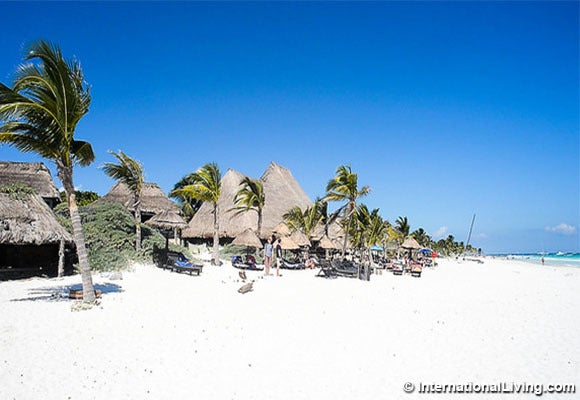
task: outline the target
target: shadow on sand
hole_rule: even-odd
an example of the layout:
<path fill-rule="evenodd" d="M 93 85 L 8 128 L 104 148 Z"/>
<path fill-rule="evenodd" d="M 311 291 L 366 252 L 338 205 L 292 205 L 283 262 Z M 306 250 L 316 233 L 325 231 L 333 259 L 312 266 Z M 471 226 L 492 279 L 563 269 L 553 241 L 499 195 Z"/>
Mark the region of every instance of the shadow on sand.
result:
<path fill-rule="evenodd" d="M 81 290 L 83 285 L 77 284 L 74 285 L 68 285 L 30 289 L 27 297 L 9 300 L 14 302 L 25 301 L 48 301 L 52 302 L 67 301 L 74 301 L 73 299 L 69 299 L 69 294 L 70 290 Z M 110 293 L 118 293 L 124 291 L 120 285 L 112 283 L 105 283 L 103 284 L 95 284 L 94 286 L 95 290 L 100 290 L 104 296 Z"/>

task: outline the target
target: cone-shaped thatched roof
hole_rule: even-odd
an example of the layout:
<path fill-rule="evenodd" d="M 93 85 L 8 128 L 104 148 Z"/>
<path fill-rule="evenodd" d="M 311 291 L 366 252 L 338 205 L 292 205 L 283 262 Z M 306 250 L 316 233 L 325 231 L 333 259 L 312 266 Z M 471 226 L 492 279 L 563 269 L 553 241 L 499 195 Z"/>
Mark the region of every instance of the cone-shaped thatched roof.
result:
<path fill-rule="evenodd" d="M 338 218 L 328 225 L 328 237 L 332 240 L 336 240 L 344 237 L 344 231 L 340 223 L 340 218 Z M 319 223 L 313 230 L 311 234 L 311 239 L 314 241 L 318 241 L 322 239 L 325 234 L 325 227 L 323 223 Z"/>
<path fill-rule="evenodd" d="M 176 212 L 172 210 L 164 210 L 159 213 L 152 217 L 152 218 L 145 222 L 145 224 L 161 229 L 166 229 L 183 228 L 188 226 L 186 221 Z"/>
<path fill-rule="evenodd" d="M 289 250 L 296 250 L 300 248 L 300 246 L 296 243 L 289 236 L 285 236 L 280 239 L 280 244 L 282 249 Z"/>
<path fill-rule="evenodd" d="M 263 246 L 261 241 L 255 232 L 252 228 L 249 228 L 237 236 L 232 242 L 233 245 L 253 247 L 256 248 L 260 248 Z"/>
<path fill-rule="evenodd" d="M 47 167 L 43 163 L 37 162 L 27 163 L 29 162 L 14 162 L 0 161 L 0 185 L 13 184 L 19 183 L 30 187 L 44 199 L 60 199 L 58 190 Z"/>
<path fill-rule="evenodd" d="M 262 236 L 265 237 L 272 234 L 275 227 L 283 220 L 282 216 L 293 207 L 297 206 L 304 210 L 313 204 L 291 173 L 288 169 L 273 162 L 272 161 L 260 179 L 263 181 L 266 198 L 263 214 L 263 219 Z"/>
<path fill-rule="evenodd" d="M 406 238 L 402 244 L 401 247 L 407 249 L 420 249 L 423 247 L 412 237 L 410 236 Z"/>
<path fill-rule="evenodd" d="M 32 244 L 36 245 L 53 243 L 57 243 L 63 240 L 66 242 L 72 242 L 72 236 L 58 222 L 54 213 L 45 202 L 38 194 L 20 194 L 17 196 L 13 196 L 0 192 L 0 244 Z"/>
<path fill-rule="evenodd" d="M 261 238 L 265 238 L 271 235 L 275 227 L 283 220 L 282 215 L 295 206 L 305 208 L 313 204 L 294 178 L 289 170 L 277 164 L 272 162 L 259 180 L 263 182 L 265 197 L 265 205 L 263 211 Z M 228 211 L 235 207 L 234 199 L 244 175 L 230 168 L 221 179 L 221 194 L 218 201 L 219 215 L 219 233 L 220 237 L 234 238 L 248 228 L 257 229 L 258 214 L 253 210 L 236 215 L 236 211 Z M 189 223 L 189 227 L 183 231 L 182 238 L 209 238 L 213 236 L 213 205 L 206 202 L 200 208 Z"/>
<path fill-rule="evenodd" d="M 290 237 L 294 242 L 300 246 L 311 246 L 311 244 L 308 238 L 305 234 L 298 230 L 295 230 L 290 236 Z"/>
<path fill-rule="evenodd" d="M 250 211 L 239 214 L 235 211 L 229 211 L 235 207 L 234 199 L 244 175 L 230 168 L 221 179 L 221 194 L 218 200 L 220 237 L 228 237 L 232 238 L 236 237 L 249 227 L 257 231 L 257 225 L 258 217 L 256 211 Z M 189 223 L 189 227 L 183 230 L 182 235 L 183 238 L 208 238 L 213 237 L 214 226 L 213 213 L 213 205 L 208 202 L 204 202 Z"/>
<path fill-rule="evenodd" d="M 319 242 L 318 246 L 323 249 L 339 249 L 342 247 L 333 241 L 326 235 L 325 234 Z"/>
<path fill-rule="evenodd" d="M 158 185 L 154 183 L 144 183 L 141 195 L 141 212 L 145 214 L 157 214 L 165 210 L 170 210 L 179 213 L 179 207 L 166 196 Z M 133 195 L 127 186 L 121 182 L 117 182 L 112 188 L 109 193 L 96 201 L 97 202 L 108 202 L 121 204 L 130 211 L 135 212 Z"/>

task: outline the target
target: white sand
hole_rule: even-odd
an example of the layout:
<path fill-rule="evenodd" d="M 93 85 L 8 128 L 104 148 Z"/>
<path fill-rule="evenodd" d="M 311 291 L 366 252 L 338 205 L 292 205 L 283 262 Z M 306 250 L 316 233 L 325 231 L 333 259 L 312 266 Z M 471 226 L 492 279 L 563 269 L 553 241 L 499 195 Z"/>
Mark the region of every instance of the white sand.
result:
<path fill-rule="evenodd" d="M 71 300 L 50 298 L 52 293 L 64 293 L 69 286 L 81 282 L 78 276 L 58 280 L 37 279 L 0 283 L 0 399 L 356 399 L 463 398 L 467 395 L 406 394 L 403 389 L 404 382 L 450 384 L 497 384 L 501 382 L 544 384 L 574 383 L 578 386 L 576 395 L 545 395 L 541 398 L 577 398 L 580 384 L 580 269 L 532 266 L 510 261 L 488 260 L 482 265 L 441 260 L 438 268 L 425 271 L 422 277 L 374 275 L 370 283 L 346 278 L 333 279 L 315 278 L 313 271 L 283 271 L 283 277 L 258 279 L 260 273 L 248 272 L 250 279 L 256 279 L 254 291 L 244 295 L 236 292 L 242 284 L 232 266 L 206 267 L 200 277 L 178 274 L 143 265 L 116 282 L 95 274 L 94 281 L 105 290 L 101 306 L 89 311 L 71 312 Z M 530 394 L 468 395 L 480 399 L 529 399 L 537 396 Z"/>

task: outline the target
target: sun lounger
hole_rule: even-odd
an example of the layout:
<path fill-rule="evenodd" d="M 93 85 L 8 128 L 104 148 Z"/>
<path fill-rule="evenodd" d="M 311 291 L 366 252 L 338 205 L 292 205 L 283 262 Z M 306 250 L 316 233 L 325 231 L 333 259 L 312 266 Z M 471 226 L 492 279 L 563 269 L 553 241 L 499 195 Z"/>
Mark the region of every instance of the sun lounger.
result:
<path fill-rule="evenodd" d="M 320 264 L 320 269 L 317 275 L 315 276 L 320 277 L 331 278 L 335 278 L 338 276 L 336 271 L 329 261 L 325 260 L 323 260 Z"/>
<path fill-rule="evenodd" d="M 402 275 L 404 270 L 404 266 L 403 264 L 398 262 L 394 262 L 392 265 L 392 271 L 394 275 Z"/>
<path fill-rule="evenodd" d="M 359 267 L 355 264 L 347 260 L 340 262 L 331 262 L 331 264 L 339 276 L 352 277 L 358 277 Z"/>
<path fill-rule="evenodd" d="M 292 261 L 284 259 L 282 259 L 282 263 L 281 268 L 290 269 L 304 269 L 305 267 L 304 263 L 296 261 Z"/>
<path fill-rule="evenodd" d="M 198 276 L 202 272 L 203 266 L 198 264 L 191 263 L 182 253 L 169 252 L 167 258 L 166 267 L 170 269 L 175 272 L 185 272 L 191 275 L 195 272 Z"/>
<path fill-rule="evenodd" d="M 417 263 L 418 264 L 413 264 L 411 267 L 411 275 L 416 277 L 420 277 L 422 272 L 422 267 L 421 265 Z"/>

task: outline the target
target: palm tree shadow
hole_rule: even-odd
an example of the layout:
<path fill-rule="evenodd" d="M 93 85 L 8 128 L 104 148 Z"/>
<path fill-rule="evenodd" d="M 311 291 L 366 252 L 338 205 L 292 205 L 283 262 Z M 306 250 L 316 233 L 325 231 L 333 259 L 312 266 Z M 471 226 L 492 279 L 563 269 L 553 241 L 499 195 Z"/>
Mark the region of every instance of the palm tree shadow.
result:
<path fill-rule="evenodd" d="M 82 287 L 79 283 L 74 285 L 67 285 L 52 287 L 45 287 L 30 289 L 27 297 L 13 299 L 9 300 L 15 302 L 30 301 L 44 301 L 53 302 L 70 301 L 73 299 L 69 299 L 69 294 L 70 290 L 82 290 Z M 94 286 L 95 290 L 100 290 L 103 296 L 110 293 L 119 293 L 123 291 L 122 287 L 120 285 L 112 283 L 106 283 L 102 284 L 95 284 Z"/>

